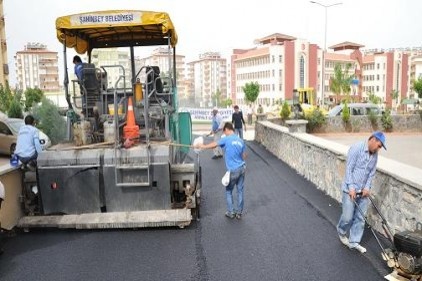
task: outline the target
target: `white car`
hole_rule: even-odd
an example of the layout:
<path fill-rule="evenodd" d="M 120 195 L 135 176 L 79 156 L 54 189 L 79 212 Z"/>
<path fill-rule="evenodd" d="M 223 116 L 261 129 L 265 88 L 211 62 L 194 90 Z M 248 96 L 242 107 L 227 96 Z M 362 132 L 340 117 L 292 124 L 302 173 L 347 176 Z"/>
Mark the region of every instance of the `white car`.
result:
<path fill-rule="evenodd" d="M 9 155 L 13 154 L 16 147 L 16 143 L 19 130 L 21 126 L 25 124 L 23 119 L 13 118 L 0 118 L 0 154 Z M 39 136 L 42 149 L 44 150 L 51 146 L 51 141 L 47 135 L 40 131 Z"/>

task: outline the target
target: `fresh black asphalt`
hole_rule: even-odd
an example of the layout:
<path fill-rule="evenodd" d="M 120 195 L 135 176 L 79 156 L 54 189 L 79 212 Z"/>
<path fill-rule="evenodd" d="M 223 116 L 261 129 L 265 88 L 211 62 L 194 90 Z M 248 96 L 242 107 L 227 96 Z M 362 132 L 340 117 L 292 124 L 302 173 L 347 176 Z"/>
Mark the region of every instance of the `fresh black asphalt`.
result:
<path fill-rule="evenodd" d="M 211 160 L 211 151 L 201 152 L 200 157 L 202 167 L 203 183 L 201 206 L 201 220 L 184 229 L 170 228 L 127 230 L 97 230 L 85 231 L 44 229 L 32 230 L 28 233 L 19 232 L 14 236 L 6 238 L 5 252 L 0 258 L 0 280 L 179 280 L 200 281 L 313 280 L 382 280 L 388 269 L 380 257 L 380 249 L 367 229 L 362 243 L 369 249 L 365 256 L 346 248 L 338 241 L 335 226 L 341 211 L 340 205 L 255 142 L 247 142 L 248 149 L 247 170 L 245 188 L 245 213 L 241 220 L 229 219 L 224 216 L 225 208 L 224 189 L 220 182 L 226 168 L 223 159 Z"/>

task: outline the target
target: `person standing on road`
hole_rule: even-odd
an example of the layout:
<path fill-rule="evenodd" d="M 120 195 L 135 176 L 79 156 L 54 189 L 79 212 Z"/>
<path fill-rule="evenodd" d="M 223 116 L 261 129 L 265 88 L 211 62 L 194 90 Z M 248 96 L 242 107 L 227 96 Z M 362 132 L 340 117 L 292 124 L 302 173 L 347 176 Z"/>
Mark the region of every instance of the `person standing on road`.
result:
<path fill-rule="evenodd" d="M 246 126 L 242 111 L 239 111 L 239 107 L 240 106 L 236 105 L 234 107 L 234 112 L 232 115 L 232 123 L 234 126 L 234 130 L 237 135 L 242 139 L 243 139 L 243 124 L 245 127 L 244 129 L 246 133 Z"/>
<path fill-rule="evenodd" d="M 5 190 L 3 185 L 1 181 L 0 182 L 0 211 L 1 209 L 3 200 L 4 202 L 5 194 Z M 2 247 L 3 244 L 2 239 L 3 241 L 2 237 L 2 233 L 0 233 L 0 255 L 3 254 L 4 251 Z M 0 231 L 1 229 L 1 220 L 0 222 Z"/>
<path fill-rule="evenodd" d="M 36 166 L 36 160 L 39 154 L 42 150 L 40 143 L 39 136 L 39 132 L 35 125 L 35 118 L 31 115 L 27 115 L 24 120 L 26 124 L 22 126 L 19 130 L 15 152 L 21 162 L 26 165 L 26 164 L 30 163 Z"/>
<path fill-rule="evenodd" d="M 381 132 L 377 131 L 372 134 L 368 140 L 357 143 L 351 146 L 348 152 L 346 164 L 346 172 L 342 186 L 342 213 L 337 228 L 340 241 L 351 249 L 355 249 L 362 253 L 366 253 L 366 249 L 360 243 L 364 231 L 365 221 L 363 216 L 367 213 L 370 192 L 372 185 L 372 181 L 375 174 L 379 151 L 382 147 L 386 149 L 385 143 L 386 141 L 385 135 Z M 361 213 L 355 204 L 357 204 L 363 213 L 363 215 Z M 349 238 L 346 236 L 349 231 Z"/>
<path fill-rule="evenodd" d="M 213 114 L 212 121 L 212 127 L 211 131 L 209 135 L 213 135 L 214 137 L 214 142 L 218 142 L 220 139 L 222 135 L 222 125 L 223 127 L 222 117 L 218 112 L 218 108 L 214 107 L 212 111 L 212 116 Z M 212 158 L 213 159 L 217 159 L 223 157 L 223 152 L 221 148 L 222 147 L 216 146 L 214 149 L 214 154 Z"/>
<path fill-rule="evenodd" d="M 232 219 L 234 218 L 241 219 L 244 207 L 244 192 L 243 194 L 246 166 L 245 160 L 246 158 L 245 145 L 244 141 L 237 136 L 234 132 L 234 128 L 232 123 L 228 122 L 224 124 L 223 131 L 225 137 L 220 139 L 218 142 L 215 141 L 208 144 L 201 144 L 195 145 L 195 148 L 206 149 L 215 148 L 217 147 L 224 148 L 225 152 L 225 162 L 227 170 L 230 174 L 228 184 L 225 190 L 227 209 L 226 216 Z M 233 195 L 232 193 L 235 185 L 237 189 L 237 208 L 234 208 L 233 199 Z"/>
<path fill-rule="evenodd" d="M 248 125 L 252 125 L 253 111 L 252 105 L 249 105 L 248 109 L 247 110 L 247 115 Z"/>

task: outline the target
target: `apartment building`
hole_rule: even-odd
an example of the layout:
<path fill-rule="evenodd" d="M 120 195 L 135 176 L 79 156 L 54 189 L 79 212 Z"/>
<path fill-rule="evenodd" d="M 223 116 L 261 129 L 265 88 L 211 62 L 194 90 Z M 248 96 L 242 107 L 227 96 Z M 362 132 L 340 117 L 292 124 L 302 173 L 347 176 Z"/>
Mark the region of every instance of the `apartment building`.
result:
<path fill-rule="evenodd" d="M 294 89 L 307 89 L 313 92 L 319 85 L 318 79 L 320 71 L 321 53 L 318 49 L 317 45 L 309 43 L 305 40 L 296 38 L 285 34 L 276 33 L 254 41 L 258 46 L 251 49 L 235 49 L 231 58 L 231 75 L 230 86 L 232 99 L 239 104 L 246 104 L 243 89 L 246 83 L 257 82 L 260 86 L 260 93 L 257 102 L 268 106 L 276 103 L 282 100 L 293 100 Z"/>
<path fill-rule="evenodd" d="M 137 73 L 142 67 L 149 66 L 158 66 L 160 70 L 160 77 L 169 77 L 169 72 L 173 76 L 173 50 L 164 47 L 160 47 L 153 50 L 150 56 L 142 58 L 136 58 L 135 67 Z M 184 87 L 185 79 L 185 56 L 176 54 L 175 58 L 176 62 L 176 70 L 177 90 L 179 94 L 179 97 L 184 97 L 186 94 L 185 85 Z M 140 80 L 144 82 L 145 76 L 144 78 L 145 71 L 140 72 Z M 169 61 L 169 55 L 171 59 Z"/>
<path fill-rule="evenodd" d="M 220 53 L 216 52 L 207 52 L 200 55 L 198 60 L 187 63 L 187 81 L 186 83 L 188 92 L 188 96 L 194 106 L 207 107 L 217 106 L 216 96 L 220 95 L 220 99 L 224 99 L 228 98 L 227 91 L 227 60 L 221 57 Z"/>
<path fill-rule="evenodd" d="M 116 87 L 116 82 L 118 82 L 116 88 L 131 87 L 132 81 L 130 81 L 131 74 L 131 70 L 129 62 L 129 50 L 124 48 L 105 48 L 103 49 L 94 49 L 91 54 L 91 61 L 97 68 L 101 68 L 107 72 L 107 87 L 112 88 Z"/>
<path fill-rule="evenodd" d="M 8 64 L 7 47 L 5 28 L 5 21 L 3 9 L 3 0 L 0 0 L 0 67 L 1 65 L 0 72 L 0 84 L 5 85 L 6 85 L 6 81 L 8 84 L 9 76 L 9 68 Z"/>
<path fill-rule="evenodd" d="M 355 101 L 367 101 L 370 94 L 374 94 L 380 98 L 386 107 L 391 107 L 399 104 L 401 100 L 411 95 L 411 79 L 421 76 L 422 64 L 422 53 L 416 48 L 360 51 L 365 46 L 351 42 L 344 42 L 331 46 L 323 58 L 321 48 L 303 39 L 298 39 L 292 36 L 276 33 L 255 41 L 256 47 L 249 49 L 234 49 L 231 57 L 229 81 L 230 96 L 235 103 L 246 104 L 242 87 L 247 83 L 256 82 L 260 85 L 260 92 L 257 103 L 269 106 L 275 104 L 281 100 L 292 100 L 294 92 L 298 90 L 315 93 L 315 104 L 329 105 L 338 102 L 345 97 L 345 93 L 341 94 L 331 92 L 330 84 L 334 75 L 335 66 L 339 64 L 343 72 L 348 69 L 347 75 L 352 76 L 352 80 L 350 96 Z"/>
<path fill-rule="evenodd" d="M 60 90 L 59 83 L 58 53 L 47 49 L 47 46 L 39 43 L 27 43 L 23 51 L 18 51 L 15 56 L 17 87 L 24 91 L 28 88 L 38 88 L 47 93 L 50 92 L 57 92 Z"/>

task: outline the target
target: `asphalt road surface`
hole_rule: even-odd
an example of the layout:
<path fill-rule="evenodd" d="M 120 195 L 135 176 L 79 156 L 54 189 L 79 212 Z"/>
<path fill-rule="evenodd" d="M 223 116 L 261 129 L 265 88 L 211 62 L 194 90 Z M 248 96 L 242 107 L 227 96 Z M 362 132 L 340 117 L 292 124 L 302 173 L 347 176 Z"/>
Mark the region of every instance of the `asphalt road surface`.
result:
<path fill-rule="evenodd" d="M 339 281 L 384 280 L 383 276 L 389 272 L 380 255 L 380 250 L 367 229 L 362 243 L 369 251 L 364 255 L 346 248 L 338 240 L 335 227 L 340 214 L 340 205 L 321 192 L 313 185 L 268 152 L 255 142 L 248 142 L 248 154 L 245 193 L 245 213 L 241 220 L 229 219 L 224 216 L 225 208 L 224 189 L 220 181 L 225 171 L 223 159 L 211 160 L 212 151 L 205 151 L 200 154 L 203 171 L 203 183 L 201 220 L 184 229 L 170 228 L 127 230 L 93 230 L 87 231 L 40 229 L 26 233 L 20 232 L 6 239 L 5 252 L 0 258 L 0 281 L 31 280 L 173 280 L 205 281 L 310 280 Z"/>

